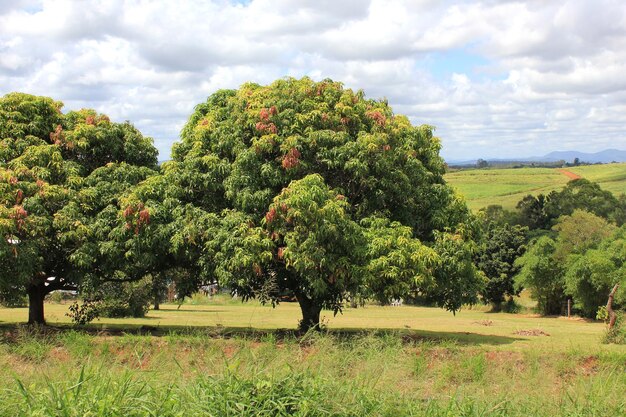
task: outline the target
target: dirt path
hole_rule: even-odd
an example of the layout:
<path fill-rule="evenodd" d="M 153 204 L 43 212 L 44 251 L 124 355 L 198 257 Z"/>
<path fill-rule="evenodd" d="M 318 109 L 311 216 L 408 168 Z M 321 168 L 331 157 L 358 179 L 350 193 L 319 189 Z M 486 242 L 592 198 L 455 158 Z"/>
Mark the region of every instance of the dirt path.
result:
<path fill-rule="evenodd" d="M 573 180 L 574 179 L 578 179 L 582 178 L 581 176 L 570 171 L 563 169 L 557 169 L 559 172 Z"/>

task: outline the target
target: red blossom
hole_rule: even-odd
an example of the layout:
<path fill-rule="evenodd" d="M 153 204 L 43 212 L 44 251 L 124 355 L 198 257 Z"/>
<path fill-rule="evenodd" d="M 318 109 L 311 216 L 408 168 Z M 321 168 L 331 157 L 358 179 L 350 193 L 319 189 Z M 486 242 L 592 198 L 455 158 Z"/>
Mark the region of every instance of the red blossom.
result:
<path fill-rule="evenodd" d="M 275 134 L 279 131 L 274 123 L 270 123 L 266 124 L 261 122 L 257 122 L 255 126 L 256 130 L 263 133 L 267 133 L 267 132 Z"/>
<path fill-rule="evenodd" d="M 374 111 L 370 111 L 366 112 L 366 116 L 372 120 L 378 125 L 382 127 L 383 126 L 385 126 L 386 122 L 386 118 L 381 112 L 377 110 L 372 110 Z"/>
<path fill-rule="evenodd" d="M 285 247 L 279 247 L 278 250 L 277 255 L 279 259 L 283 259 L 284 257 L 284 253 Z"/>
<path fill-rule="evenodd" d="M 276 216 L 276 209 L 272 207 L 266 214 L 265 219 L 267 224 L 272 223 Z"/>
<path fill-rule="evenodd" d="M 43 180 L 39 179 L 36 182 L 36 184 L 38 188 L 42 188 L 45 184 L 45 182 Z"/>
<path fill-rule="evenodd" d="M 275 106 L 271 106 L 269 110 L 270 114 L 273 116 L 277 114 L 277 108 Z"/>
<path fill-rule="evenodd" d="M 289 151 L 284 157 L 282 161 L 282 166 L 286 169 L 290 169 L 296 167 L 300 164 L 300 159 L 299 159 L 301 155 L 297 148 L 293 147 L 289 150 Z"/>
<path fill-rule="evenodd" d="M 262 121 L 266 121 L 268 120 L 270 115 L 270 111 L 267 109 L 266 108 L 262 108 L 260 111 L 259 116 Z"/>
<path fill-rule="evenodd" d="M 343 125 L 347 125 L 348 124 L 350 119 L 347 117 L 341 117 L 341 119 L 340 120 Z"/>
<path fill-rule="evenodd" d="M 383 145 L 383 150 L 385 151 L 389 151 L 391 148 L 391 146 L 387 144 Z"/>
<path fill-rule="evenodd" d="M 88 116 L 87 116 L 85 120 L 85 123 L 89 125 L 94 125 L 95 120 L 94 116 L 90 116 L 92 115 Z"/>
<path fill-rule="evenodd" d="M 134 215 L 135 211 L 133 207 L 129 205 L 124 211 L 123 214 L 124 218 L 128 218 Z"/>
<path fill-rule="evenodd" d="M 13 213 L 10 214 L 9 217 L 14 220 L 18 231 L 20 231 L 23 226 L 24 226 L 28 213 L 21 205 L 15 205 Z"/>
<path fill-rule="evenodd" d="M 24 195 L 23 191 L 20 189 L 19 188 L 16 194 L 16 204 L 21 204 L 22 200 L 23 202 Z"/>
<path fill-rule="evenodd" d="M 289 208 L 285 203 L 281 203 L 280 208 L 283 213 L 286 213 L 289 209 Z"/>
<path fill-rule="evenodd" d="M 149 209 L 144 209 L 139 212 L 138 224 L 140 225 L 145 224 L 143 225 L 148 225 L 150 222 L 150 214 L 148 210 Z"/>
<path fill-rule="evenodd" d="M 57 125 L 54 132 L 50 133 L 50 139 L 53 144 L 58 145 L 62 143 L 62 127 L 59 123 L 59 125 Z"/>
<path fill-rule="evenodd" d="M 9 183 L 11 185 L 16 185 L 18 183 L 18 179 L 17 178 L 12 176 L 11 178 L 10 176 Z"/>

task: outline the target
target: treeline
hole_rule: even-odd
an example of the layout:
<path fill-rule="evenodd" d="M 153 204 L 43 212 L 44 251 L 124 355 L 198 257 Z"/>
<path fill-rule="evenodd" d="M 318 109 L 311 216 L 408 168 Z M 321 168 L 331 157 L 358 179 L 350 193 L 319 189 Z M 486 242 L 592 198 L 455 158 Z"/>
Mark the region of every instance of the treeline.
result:
<path fill-rule="evenodd" d="M 504 210 L 499 206 L 490 206 L 480 212 L 485 232 L 483 245 L 476 262 L 490 279 L 483 297 L 497 308 L 508 298 L 518 294 L 521 289 L 527 288 L 538 303 L 539 311 L 543 314 L 563 314 L 569 298 L 573 303 L 574 311 L 582 316 L 592 318 L 601 317 L 605 314 L 601 307 L 607 304 L 608 295 L 616 284 L 621 285 L 615 298 L 622 307 L 626 293 L 626 213 L 626 195 L 615 197 L 612 193 L 602 190 L 599 185 L 584 179 L 577 179 L 569 182 L 562 191 L 554 191 L 547 195 L 526 196 L 518 203 L 515 211 Z"/>

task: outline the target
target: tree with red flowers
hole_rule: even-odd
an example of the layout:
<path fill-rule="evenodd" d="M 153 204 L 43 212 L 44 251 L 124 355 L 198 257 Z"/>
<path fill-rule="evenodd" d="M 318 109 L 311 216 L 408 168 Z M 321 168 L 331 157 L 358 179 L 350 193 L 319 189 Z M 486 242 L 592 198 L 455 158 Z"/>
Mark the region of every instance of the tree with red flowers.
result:
<path fill-rule="evenodd" d="M 285 293 L 297 298 L 303 312 L 302 330 L 317 326 L 322 307 L 338 312 L 347 299 L 375 298 L 383 302 L 412 293 L 430 294 L 435 302 L 455 312 L 463 302 L 473 302 L 482 281 L 471 263 L 472 239 L 471 216 L 466 206 L 443 181 L 444 164 L 439 155 L 440 144 L 429 125 L 413 126 L 405 116 L 394 114 L 385 100 L 367 99 L 363 92 L 347 89 L 339 82 L 285 78 L 266 86 L 249 83 L 236 90 L 220 90 L 196 107 L 173 148 L 173 160 L 164 167 L 164 196 L 173 195 L 184 209 L 180 217 L 171 219 L 171 251 L 189 258 L 186 264 L 196 268 L 195 279 L 217 279 L 244 297 L 277 303 Z M 150 210 L 158 208 L 162 199 L 140 200 Z"/>
<path fill-rule="evenodd" d="M 145 137 L 129 123 L 112 123 L 108 117 L 91 110 L 72 111 L 66 114 L 61 113 L 62 104 L 49 98 L 19 93 L 12 93 L 0 98 L 0 301 L 10 304 L 27 295 L 29 302 L 29 323 L 44 323 L 43 298 L 52 291 L 60 289 L 75 289 L 82 278 L 72 259 L 81 240 L 89 231 L 88 225 L 94 222 L 92 214 L 107 207 L 110 201 L 97 194 L 86 196 L 82 206 L 78 204 L 77 197 L 86 185 L 94 182 L 99 168 L 111 169 L 110 164 L 122 164 L 156 168 L 156 151 L 150 139 Z M 99 186 L 109 193 L 122 190 L 110 182 Z M 68 216 L 70 212 L 81 213 L 81 216 Z M 147 177 L 146 171 L 135 178 Z M 138 220 L 146 221 L 145 215 Z"/>

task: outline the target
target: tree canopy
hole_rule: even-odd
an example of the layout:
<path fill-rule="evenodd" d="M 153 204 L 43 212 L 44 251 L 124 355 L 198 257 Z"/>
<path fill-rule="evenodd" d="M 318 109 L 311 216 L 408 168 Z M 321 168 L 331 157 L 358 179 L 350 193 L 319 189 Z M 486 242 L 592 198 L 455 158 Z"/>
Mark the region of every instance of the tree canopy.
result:
<path fill-rule="evenodd" d="M 385 100 L 366 99 L 363 92 L 344 88 L 340 82 L 287 78 L 266 86 L 248 83 L 237 90 L 220 90 L 196 107 L 173 148 L 173 160 L 163 165 L 162 180 L 154 179 L 153 195 L 146 194 L 142 185 L 129 198 L 157 213 L 169 201 L 176 201 L 170 217 L 152 221 L 150 227 L 168 229 L 176 264 L 193 267 L 196 283 L 217 279 L 245 298 L 256 297 L 275 303 L 285 294 L 297 297 L 303 310 L 304 328 L 317 325 L 321 307 L 339 311 L 345 299 L 377 298 L 383 301 L 403 295 L 410 289 L 431 294 L 439 304 L 455 311 L 462 303 L 475 301 L 475 290 L 483 281 L 471 264 L 472 218 L 464 202 L 443 181 L 444 164 L 438 153 L 441 145 L 429 125 L 413 126 L 405 116 L 395 115 Z M 469 291 L 452 291 L 453 285 Z"/>
<path fill-rule="evenodd" d="M 100 169 L 115 171 L 114 164 L 124 164 L 116 172 L 130 175 L 128 166 L 144 166 L 148 170 L 156 168 L 156 152 L 151 139 L 145 137 L 129 123 L 114 123 L 106 116 L 91 110 L 72 111 L 65 114 L 61 113 L 62 104 L 49 98 L 19 93 L 12 93 L 0 98 L 0 223 L 2 238 L 0 244 L 0 298 L 7 303 L 28 294 L 29 300 L 29 322 L 44 322 L 43 297 L 51 291 L 59 289 L 75 289 L 82 275 L 71 263 L 75 247 L 68 241 L 89 232 L 86 223 L 92 222 L 80 216 L 68 216 L 68 212 L 92 212 L 110 204 L 112 191 L 117 189 Z M 92 192 L 80 201 L 81 190 L 86 187 L 92 188 Z M 137 180 L 146 176 L 145 172 L 138 175 Z"/>

